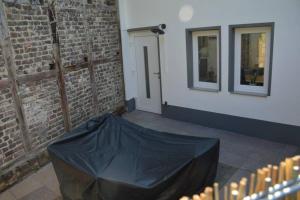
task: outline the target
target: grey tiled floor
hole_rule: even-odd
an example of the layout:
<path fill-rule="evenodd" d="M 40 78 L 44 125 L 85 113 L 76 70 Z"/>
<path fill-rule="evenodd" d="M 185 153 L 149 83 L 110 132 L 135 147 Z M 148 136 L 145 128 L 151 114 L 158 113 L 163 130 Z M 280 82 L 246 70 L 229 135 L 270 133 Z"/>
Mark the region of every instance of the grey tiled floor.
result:
<path fill-rule="evenodd" d="M 52 165 L 48 163 L 48 165 L 44 167 L 37 172 L 28 177 L 23 181 L 17 184 L 0 195 L 0 200 L 56 200 L 60 199 L 60 194 L 58 182 Z"/>
<path fill-rule="evenodd" d="M 126 114 L 123 116 L 130 121 L 147 128 L 179 134 L 188 135 L 218 138 L 220 139 L 220 156 L 219 161 L 225 164 L 238 168 L 237 172 L 227 181 L 229 182 L 238 180 L 244 176 L 249 176 L 250 173 L 254 171 L 259 167 L 265 166 L 269 164 L 277 164 L 286 157 L 295 155 L 300 153 L 299 147 L 269 141 L 239 134 L 223 130 L 205 127 L 189 123 L 168 119 L 159 115 L 138 111 L 132 113 Z"/>
<path fill-rule="evenodd" d="M 228 181 L 237 181 L 242 177 L 248 175 L 257 168 L 270 164 L 274 164 L 288 156 L 294 155 L 300 152 L 298 147 L 284 144 L 276 143 L 246 136 L 222 130 L 204 127 L 199 125 L 177 121 L 165 118 L 159 115 L 138 111 L 133 111 L 135 112 L 125 114 L 124 117 L 130 121 L 145 127 L 157 130 L 175 133 L 178 134 L 219 138 L 221 142 L 220 157 L 220 162 L 234 167 L 238 169 Z M 60 199 L 60 193 L 57 179 L 51 164 L 49 164 L 37 172 L 11 188 L 0 195 L 0 200 L 55 200 Z"/>

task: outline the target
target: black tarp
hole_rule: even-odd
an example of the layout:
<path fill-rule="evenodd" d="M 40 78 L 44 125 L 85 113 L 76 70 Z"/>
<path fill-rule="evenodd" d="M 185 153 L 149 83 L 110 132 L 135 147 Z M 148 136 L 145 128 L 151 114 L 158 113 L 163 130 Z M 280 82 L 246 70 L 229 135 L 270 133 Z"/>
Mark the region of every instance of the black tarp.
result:
<path fill-rule="evenodd" d="M 219 140 L 215 139 L 185 136 L 156 131 L 144 128 L 129 122 L 119 117 L 107 114 L 90 120 L 48 147 L 48 151 L 50 155 L 56 174 L 60 184 L 60 190 L 65 200 L 177 200 L 183 195 L 192 194 L 200 191 L 204 187 L 213 183 L 216 173 L 219 154 Z"/>

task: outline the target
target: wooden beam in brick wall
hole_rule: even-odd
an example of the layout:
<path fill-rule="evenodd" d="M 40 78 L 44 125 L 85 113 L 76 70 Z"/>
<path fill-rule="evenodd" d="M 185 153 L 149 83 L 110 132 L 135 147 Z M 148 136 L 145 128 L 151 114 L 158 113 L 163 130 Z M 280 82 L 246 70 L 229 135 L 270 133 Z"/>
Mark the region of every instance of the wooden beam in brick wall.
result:
<path fill-rule="evenodd" d="M 111 58 L 106 58 L 95 60 L 92 61 L 93 65 L 103 64 L 111 62 L 116 62 L 117 61 L 121 62 L 123 60 L 119 57 L 115 57 L 117 58 L 109 59 Z"/>
<path fill-rule="evenodd" d="M 90 78 L 92 94 L 94 107 L 95 108 L 94 110 L 94 114 L 96 115 L 100 112 L 99 108 L 99 104 L 97 92 L 96 81 L 95 82 L 94 66 L 92 60 L 92 56 L 90 55 L 88 59 L 89 59 L 89 63 L 88 67 Z"/>
<path fill-rule="evenodd" d="M 17 77 L 17 81 L 19 84 L 23 84 L 29 82 L 38 81 L 46 79 L 48 79 L 56 77 L 57 73 L 57 72 L 53 70 L 51 71 L 43 72 L 32 74 L 25 75 L 19 76 Z"/>
<path fill-rule="evenodd" d="M 70 114 L 69 110 L 67 97 L 66 92 L 65 82 L 64 77 L 64 73 L 62 68 L 61 61 L 60 53 L 59 44 L 55 43 L 54 45 L 53 43 L 53 52 L 55 61 L 57 77 L 59 89 L 61 100 L 61 105 L 63 113 L 64 119 L 64 123 L 65 131 L 70 131 L 71 129 L 71 125 Z"/>
<path fill-rule="evenodd" d="M 55 10 L 54 1 L 50 2 L 49 1 L 48 14 L 49 22 L 50 22 L 49 29 L 51 31 L 52 35 L 53 45 L 52 44 L 53 50 L 53 55 L 54 59 L 55 71 L 57 77 L 57 81 L 59 89 L 61 104 L 61 108 L 63 113 L 64 123 L 64 127 L 67 132 L 71 130 L 71 124 L 70 115 L 67 97 L 66 92 L 65 82 L 64 75 L 64 70 L 62 66 L 61 54 L 59 44 L 59 39 L 56 26 L 56 14 Z"/>
<path fill-rule="evenodd" d="M 88 68 L 89 64 L 88 62 L 83 62 L 85 63 L 81 63 L 76 65 L 68 66 L 64 67 L 64 73 L 75 71 L 76 71 L 80 70 L 84 68 Z"/>
<path fill-rule="evenodd" d="M 91 87 L 93 100 L 94 108 L 94 115 L 98 115 L 100 111 L 99 105 L 97 88 L 96 84 L 94 71 L 93 56 L 92 52 L 93 42 L 93 38 L 90 30 L 88 27 L 88 19 L 85 19 L 84 22 L 84 26 L 86 27 L 88 46 L 88 67 L 90 78 Z M 86 5 L 83 7 L 85 16 L 87 16 L 87 12 Z"/>
<path fill-rule="evenodd" d="M 28 152 L 31 150 L 31 144 L 29 136 L 28 128 L 26 124 L 23 106 L 19 93 L 18 86 L 16 78 L 16 65 L 14 57 L 13 48 L 10 38 L 8 28 L 6 22 L 5 11 L 3 3 L 3 1 L 0 1 L 0 23 L 1 31 L 0 40 L 0 44 L 2 48 L 2 54 L 4 59 L 8 74 L 8 78 L 11 83 L 12 91 L 12 95 L 15 105 L 16 114 L 19 122 L 20 130 L 25 151 Z"/>
<path fill-rule="evenodd" d="M 28 129 L 27 125 L 26 124 L 24 112 L 22 103 L 18 90 L 18 86 L 15 73 L 15 63 L 13 58 L 14 58 L 12 50 L 12 46 L 11 42 L 9 38 L 6 38 L 0 42 L 2 47 L 3 55 L 5 62 L 5 64 L 7 68 L 9 80 L 11 83 L 12 91 L 12 95 L 15 105 L 16 114 L 18 119 L 21 134 L 24 147 L 25 151 L 28 152 L 31 150 L 31 143 L 29 138 Z"/>

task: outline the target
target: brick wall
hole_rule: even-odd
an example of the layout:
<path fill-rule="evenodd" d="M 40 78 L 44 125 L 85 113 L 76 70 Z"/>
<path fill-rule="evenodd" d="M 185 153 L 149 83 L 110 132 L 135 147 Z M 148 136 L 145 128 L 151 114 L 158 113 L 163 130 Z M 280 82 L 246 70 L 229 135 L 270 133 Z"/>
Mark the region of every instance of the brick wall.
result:
<path fill-rule="evenodd" d="M 52 47 L 51 34 L 49 26 L 48 13 L 47 6 L 33 6 L 25 4 L 20 4 L 6 3 L 6 13 L 7 23 L 11 40 L 13 47 L 16 65 L 16 71 L 17 75 L 29 74 L 41 72 L 45 71 L 49 71 L 49 65 L 52 61 Z"/>
<path fill-rule="evenodd" d="M 88 52 L 86 28 L 84 25 L 85 24 L 84 5 L 82 0 L 64 1 L 59 0 L 56 6 L 57 24 L 58 36 L 59 34 L 60 49 L 62 61 L 62 65 L 65 67 L 75 65 L 79 63 L 84 63 L 84 57 L 87 57 Z"/>
<path fill-rule="evenodd" d="M 2 49 L 0 45 L 0 80 L 5 79 L 8 77 L 6 68 L 4 64 L 4 59 L 2 53 Z"/>
<path fill-rule="evenodd" d="M 22 100 L 24 111 L 26 123 L 28 127 L 30 141 L 33 149 L 38 149 L 36 148 L 42 147 L 50 141 L 61 135 L 64 131 L 64 124 L 61 106 L 60 103 L 60 96 L 57 84 L 55 79 L 48 79 L 44 80 L 29 82 L 20 86 L 20 96 Z"/>
<path fill-rule="evenodd" d="M 66 88 L 66 92 L 68 99 L 68 107 L 69 105 L 71 123 L 72 127 L 74 127 L 90 118 L 94 114 L 93 111 L 94 111 L 92 99 L 92 93 L 91 89 L 89 72 L 87 68 L 83 69 L 70 72 L 65 75 Z"/>
<path fill-rule="evenodd" d="M 105 112 L 107 110 L 112 110 L 116 107 L 122 106 L 123 102 L 123 82 L 122 77 L 123 75 L 121 66 L 120 61 L 111 61 L 113 62 L 109 62 L 102 64 L 100 64 L 95 67 L 95 74 L 97 86 L 97 92 L 98 98 L 101 103 L 101 112 Z"/>
<path fill-rule="evenodd" d="M 20 130 L 19 126 L 17 122 L 15 108 L 12 96 L 11 89 L 9 88 L 5 88 L 7 89 L 1 89 L 0 92 L 0 164 L 1 166 L 5 166 L 5 164 L 10 162 L 11 160 L 15 160 L 24 155 L 24 149 L 22 141 L 22 139 L 20 136 Z"/>
<path fill-rule="evenodd" d="M 118 56 L 120 49 L 119 42 L 118 23 L 117 14 L 117 10 L 113 3 L 108 5 L 104 3 L 96 3 L 87 5 L 87 15 L 88 29 L 90 32 L 92 39 L 92 56 L 94 60 L 107 59 L 112 60 L 110 59 L 114 59 Z"/>
<path fill-rule="evenodd" d="M 35 152 L 42 152 L 49 143 L 64 133 L 69 127 L 73 128 L 94 116 L 107 112 L 112 112 L 124 105 L 123 74 L 120 56 L 119 25 L 115 0 L 94 0 L 89 4 L 80 0 L 57 0 L 40 1 L 43 4 L 36 4 L 37 1 L 24 0 L 15 2 L 6 0 L 2 0 L 0 8 L 4 17 L 0 17 L 0 25 L 10 38 L 0 38 L 2 44 L 9 44 L 0 47 L 0 191 L 17 181 L 20 173 L 16 168 L 36 156 L 39 160 L 40 154 Z M 8 66 L 4 63 L 4 59 L 13 61 Z M 55 15 L 49 16 L 49 7 Z M 5 183 L 9 176 L 9 184 Z M 18 171 L 18 176 L 13 174 Z M 31 170 L 25 170 L 27 174 Z"/>

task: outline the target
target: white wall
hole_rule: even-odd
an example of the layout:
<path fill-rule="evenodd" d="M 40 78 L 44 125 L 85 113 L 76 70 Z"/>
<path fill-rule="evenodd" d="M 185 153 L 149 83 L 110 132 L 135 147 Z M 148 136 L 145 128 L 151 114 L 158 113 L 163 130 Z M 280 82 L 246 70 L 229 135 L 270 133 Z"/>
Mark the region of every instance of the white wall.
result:
<path fill-rule="evenodd" d="M 127 29 L 132 28 L 157 25 L 161 23 L 166 23 L 167 27 L 166 34 L 161 38 L 162 42 L 162 73 L 163 101 L 167 101 L 169 105 L 172 105 L 232 115 L 245 117 L 300 126 L 300 9 L 300 0 L 180 0 L 120 0 L 120 6 L 121 22 L 123 45 L 125 81 L 126 87 L 126 100 L 137 96 L 136 89 L 136 70 L 134 65 L 130 60 L 127 54 L 129 48 Z M 256 23 L 262 22 L 275 22 L 275 36 L 274 41 L 271 94 L 271 97 L 260 97 L 232 94 L 228 92 L 228 25 L 233 24 Z M 207 27 L 210 26 L 222 26 L 221 39 L 222 91 L 217 93 L 191 90 L 187 88 L 187 73 L 185 28 Z M 194 11 L 192 19 L 187 22 L 180 21 L 179 16 L 180 9 L 186 5 L 191 6 Z"/>

